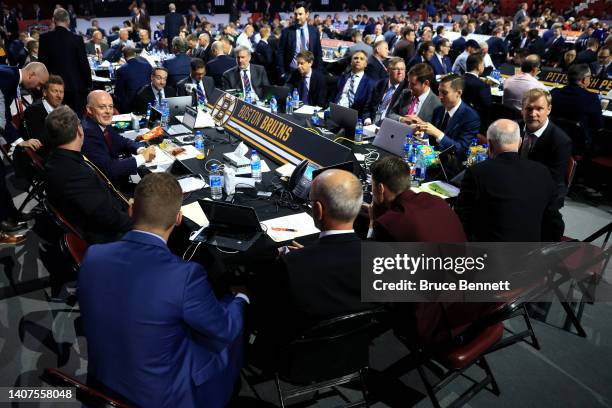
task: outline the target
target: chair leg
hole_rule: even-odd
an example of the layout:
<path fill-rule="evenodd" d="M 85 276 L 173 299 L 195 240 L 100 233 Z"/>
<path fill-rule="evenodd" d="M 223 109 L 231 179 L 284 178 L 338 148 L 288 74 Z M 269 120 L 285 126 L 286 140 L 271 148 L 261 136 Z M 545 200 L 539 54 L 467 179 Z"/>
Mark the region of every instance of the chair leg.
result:
<path fill-rule="evenodd" d="M 360 379 L 365 407 L 369 408 L 369 405 L 367 391 L 365 379 L 365 374 L 367 371 L 367 369 L 363 369 L 359 371 L 360 377 Z"/>
<path fill-rule="evenodd" d="M 281 408 L 285 408 L 281 386 L 279 377 L 277 373 L 275 373 L 275 382 L 279 399 L 281 407 Z"/>
<path fill-rule="evenodd" d="M 424 384 L 428 395 L 433 404 L 434 408 L 441 408 L 434 391 L 432 386 L 428 380 L 427 377 L 426 373 L 422 365 L 418 363 L 417 368 L 417 369 L 422 380 Z"/>
<path fill-rule="evenodd" d="M 496 381 L 494 376 L 484 356 L 482 356 L 480 360 L 481 360 L 481 366 L 485 371 L 488 377 L 490 377 L 491 381 L 492 393 L 497 396 L 498 396 L 502 393 L 501 392 Z"/>
<path fill-rule="evenodd" d="M 262 399 L 261 397 L 255 388 L 253 384 L 252 385 L 248 378 L 244 373 L 242 369 L 241 371 L 241 375 L 244 379 L 247 384 L 257 399 L 261 401 Z"/>
<path fill-rule="evenodd" d="M 576 316 L 574 311 L 567 301 L 562 301 L 561 304 L 566 313 L 566 323 L 564 328 L 569 331 L 570 327 L 570 323 L 576 328 L 577 334 L 581 337 L 587 337 L 586 333 L 580 322 Z"/>
<path fill-rule="evenodd" d="M 525 304 L 523 304 L 522 307 L 522 312 L 524 320 L 530 334 L 532 344 L 531 344 L 535 349 L 540 350 L 540 347 L 539 342 L 536 336 L 535 335 L 535 330 L 534 332 L 527 310 Z"/>
<path fill-rule="evenodd" d="M 29 192 L 25 199 L 18 209 L 18 212 L 22 212 L 27 204 L 33 199 L 38 197 L 40 184 L 38 185 L 33 183 L 32 187 Z"/>

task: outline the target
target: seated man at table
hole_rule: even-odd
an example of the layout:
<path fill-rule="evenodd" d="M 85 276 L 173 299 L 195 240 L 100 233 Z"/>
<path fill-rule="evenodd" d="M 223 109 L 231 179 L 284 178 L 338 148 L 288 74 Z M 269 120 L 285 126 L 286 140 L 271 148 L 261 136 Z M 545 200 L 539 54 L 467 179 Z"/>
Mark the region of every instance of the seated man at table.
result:
<path fill-rule="evenodd" d="M 523 96 L 528 90 L 536 88 L 545 89 L 545 86 L 539 82 L 536 76 L 540 71 L 540 56 L 532 54 L 525 58 L 520 67 L 522 71 L 517 75 L 512 76 L 504 81 L 504 90 L 502 99 L 503 105 L 514 110 L 518 113 L 521 109 Z"/>
<path fill-rule="evenodd" d="M 217 88 L 222 89 L 223 85 L 222 77 L 224 72 L 236 66 L 236 60 L 225 54 L 223 41 L 214 41 L 211 46 L 211 55 L 212 59 L 207 62 L 206 67 L 206 75 L 212 77 Z"/>
<path fill-rule="evenodd" d="M 45 121 L 47 115 L 62 104 L 64 95 L 64 81 L 59 75 L 49 75 L 49 78 L 43 86 L 43 97 L 30 105 L 24 112 L 24 119 L 23 124 L 27 132 L 24 136 L 27 139 L 38 139 L 41 143 L 43 147 L 37 152 L 41 155 L 41 150 L 45 152 L 49 152 Z"/>
<path fill-rule="evenodd" d="M 144 86 L 137 92 L 132 105 L 132 111 L 138 113 L 145 113 L 149 103 L 152 106 L 159 106 L 164 98 L 168 98 L 177 96 L 176 90 L 167 84 L 168 70 L 162 67 L 155 67 L 153 70 L 150 78 L 151 80 L 150 84 Z"/>
<path fill-rule="evenodd" d="M 127 182 L 128 176 L 137 173 L 137 167 L 151 161 L 155 156 L 155 150 L 153 146 L 147 147 L 122 136 L 111 126 L 113 114 L 113 101 L 111 95 L 105 91 L 95 90 L 88 95 L 87 102 L 87 117 L 83 119 L 82 124 L 85 137 L 82 150 L 84 155 L 108 177 L 113 183 L 123 187 Z"/>
<path fill-rule="evenodd" d="M 379 81 L 374 88 L 365 116 L 364 124 L 369 126 L 372 122 L 379 127 L 384 118 L 390 116 L 391 112 L 396 108 L 400 101 L 400 96 L 406 87 L 406 82 L 405 78 L 406 74 L 404 60 L 400 57 L 391 57 L 388 64 L 389 70 L 389 77 Z"/>
<path fill-rule="evenodd" d="M 298 67 L 291 74 L 286 85 L 292 89 L 298 89 L 300 99 L 304 104 L 313 106 L 326 107 L 327 103 L 327 87 L 326 78 L 319 72 L 312 69 L 314 61 L 314 55 L 309 50 L 303 50 L 296 55 Z"/>
<path fill-rule="evenodd" d="M 467 168 L 461 185 L 461 189 L 454 208 L 459 217 L 470 240 L 480 242 L 538 242 L 542 240 L 542 229 L 551 224 L 547 219 L 562 217 L 554 205 L 554 194 L 555 186 L 551 176 L 546 167 L 539 163 L 521 158 L 518 153 L 521 142 L 519 127 L 515 122 L 507 119 L 500 119 L 492 124 L 487 131 L 487 139 L 490 159 Z"/>
<path fill-rule="evenodd" d="M 372 176 L 372 204 L 368 206 L 370 218 L 370 226 L 369 237 L 377 241 L 394 242 L 464 242 L 466 238 L 460 222 L 457 216 L 446 202 L 440 198 L 427 193 L 415 193 L 410 189 L 411 181 L 410 167 L 402 159 L 396 156 L 387 156 L 373 163 L 370 169 Z"/>
<path fill-rule="evenodd" d="M 91 40 L 85 44 L 86 51 L 88 55 L 95 55 L 98 60 L 102 60 L 104 54 L 108 48 L 108 46 L 103 40 L 103 34 L 97 30 L 93 32 Z"/>
<path fill-rule="evenodd" d="M 416 116 L 422 120 L 427 122 L 431 121 L 434 110 L 441 105 L 440 101 L 437 95 L 431 90 L 430 85 L 434 80 L 433 71 L 430 65 L 426 63 L 420 63 L 413 66 L 408 73 L 407 78 L 407 87 L 403 90 L 398 102 L 394 106 L 391 113 L 387 115 L 392 119 L 409 124 L 414 122 Z"/>
<path fill-rule="evenodd" d="M 209 285 L 206 271 L 196 262 L 187 262 L 169 251 L 167 241 L 175 226 L 181 223 L 182 190 L 175 178 L 167 173 L 153 173 L 144 177 L 135 190 L 134 201 L 129 210 L 135 225 L 120 241 L 104 245 L 91 246 L 81 266 L 78 285 L 79 302 L 88 351 L 88 382 L 131 405 L 145 407 L 160 406 L 201 407 L 222 408 L 228 403 L 242 364 L 242 334 L 244 310 L 249 300 L 246 295 L 234 289 L 237 294 L 219 301 Z"/>
<path fill-rule="evenodd" d="M 417 118 L 417 130 L 421 131 L 432 138 L 441 153 L 440 157 L 441 165 L 445 166 L 446 172 L 449 177 L 458 173 L 462 165 L 461 163 L 466 160 L 466 151 L 474 137 L 476 139 L 480 125 L 480 119 L 477 112 L 461 100 L 464 87 L 464 78 L 452 73 L 442 79 L 439 86 L 439 94 L 442 105 L 434 111 L 431 124 Z"/>
<path fill-rule="evenodd" d="M 177 83 L 177 90 L 178 96 L 186 96 L 190 95 L 194 96 L 194 105 L 206 104 L 213 96 L 215 88 L 214 80 L 211 77 L 205 76 L 206 73 L 204 61 L 199 58 L 192 58 L 190 66 L 190 76 Z"/>
<path fill-rule="evenodd" d="M 45 120 L 49 144 L 52 150 L 45 164 L 47 183 L 46 188 L 48 199 L 52 206 L 62 213 L 67 220 L 83 233 L 85 239 L 89 244 L 113 241 L 131 228 L 132 222 L 127 212 L 128 201 L 111 189 L 103 175 L 99 174 L 83 157 L 81 150 L 84 140 L 84 135 L 77 116 L 68 106 L 60 106 L 49 114 Z"/>
<path fill-rule="evenodd" d="M 366 109 L 368 105 L 376 82 L 372 79 L 364 72 L 367 65 L 367 55 L 364 51 L 358 50 L 351 56 L 351 71 L 339 77 L 338 81 L 337 92 L 334 102 L 342 106 L 356 110 L 360 118 L 364 117 Z"/>
<path fill-rule="evenodd" d="M 223 89 L 239 89 L 245 96 L 249 94 L 252 100 L 262 100 L 264 96 L 263 88 L 270 85 L 265 68 L 261 66 L 250 63 L 251 59 L 251 50 L 240 46 L 235 48 L 235 53 L 237 66 L 228 70 L 223 73 Z"/>

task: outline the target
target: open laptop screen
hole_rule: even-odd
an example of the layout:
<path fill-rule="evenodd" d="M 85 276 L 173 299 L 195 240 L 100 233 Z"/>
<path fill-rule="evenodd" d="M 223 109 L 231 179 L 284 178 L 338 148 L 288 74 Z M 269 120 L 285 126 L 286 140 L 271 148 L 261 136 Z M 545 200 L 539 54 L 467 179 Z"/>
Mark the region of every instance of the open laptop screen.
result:
<path fill-rule="evenodd" d="M 261 231 L 261 227 L 254 208 L 227 203 L 205 200 L 197 200 L 210 223 L 210 226 L 214 228 L 224 228 L 237 230 Z"/>

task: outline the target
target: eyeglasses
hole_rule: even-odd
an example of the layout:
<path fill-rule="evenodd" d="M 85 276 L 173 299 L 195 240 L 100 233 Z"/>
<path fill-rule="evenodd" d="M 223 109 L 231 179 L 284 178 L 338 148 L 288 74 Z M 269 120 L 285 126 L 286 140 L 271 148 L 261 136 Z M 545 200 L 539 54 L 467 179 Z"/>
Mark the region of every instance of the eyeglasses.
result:
<path fill-rule="evenodd" d="M 405 71 L 405 68 L 389 68 L 389 71 Z"/>

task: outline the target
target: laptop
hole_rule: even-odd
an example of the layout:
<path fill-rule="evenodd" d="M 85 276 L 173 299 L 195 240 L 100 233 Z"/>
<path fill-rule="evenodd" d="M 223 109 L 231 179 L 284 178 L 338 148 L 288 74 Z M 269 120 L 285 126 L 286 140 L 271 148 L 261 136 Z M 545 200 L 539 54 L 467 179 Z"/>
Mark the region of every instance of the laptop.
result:
<path fill-rule="evenodd" d="M 278 106 L 278 112 L 285 112 L 286 104 L 286 100 L 287 96 L 291 93 L 291 89 L 286 86 L 281 86 L 272 85 L 263 87 L 264 99 L 266 101 L 270 99 L 273 95 L 276 98 Z"/>
<path fill-rule="evenodd" d="M 191 95 L 186 96 L 172 97 L 163 99 L 168 103 L 169 111 L 169 116 L 170 118 L 174 117 L 178 115 L 183 115 L 186 110 L 186 107 L 191 106 L 193 101 Z"/>
<path fill-rule="evenodd" d="M 156 107 L 152 107 L 150 115 L 147 124 L 148 129 L 152 129 L 156 127 L 160 124 L 162 118 L 162 114 L 160 110 Z"/>
<path fill-rule="evenodd" d="M 396 155 L 402 157 L 404 153 L 404 145 L 406 141 L 406 134 L 413 134 L 413 127 L 388 118 L 385 118 L 381 124 L 381 126 L 372 144 L 386 151 Z"/>
<path fill-rule="evenodd" d="M 194 174 L 181 160 L 175 159 L 172 164 L 166 171 L 168 173 L 172 175 L 178 179 L 188 177 Z"/>
<path fill-rule="evenodd" d="M 201 231 L 193 240 L 210 245 L 240 251 L 247 251 L 259 238 L 263 232 L 258 218 L 254 208 L 222 202 L 206 200 L 197 200 L 209 222 L 209 226 Z"/>
<path fill-rule="evenodd" d="M 175 136 L 192 134 L 195 128 L 197 118 L 198 114 L 196 109 L 189 106 L 187 106 L 184 114 L 182 120 L 182 124 L 173 125 L 169 127 L 166 133 L 171 136 Z"/>
<path fill-rule="evenodd" d="M 353 109 L 344 107 L 334 103 L 330 103 L 330 119 L 340 128 L 345 130 L 345 137 L 350 138 L 354 138 L 354 133 L 356 125 L 358 118 L 358 111 Z"/>

